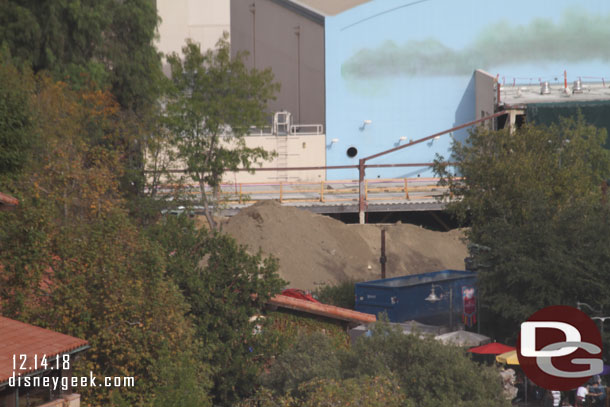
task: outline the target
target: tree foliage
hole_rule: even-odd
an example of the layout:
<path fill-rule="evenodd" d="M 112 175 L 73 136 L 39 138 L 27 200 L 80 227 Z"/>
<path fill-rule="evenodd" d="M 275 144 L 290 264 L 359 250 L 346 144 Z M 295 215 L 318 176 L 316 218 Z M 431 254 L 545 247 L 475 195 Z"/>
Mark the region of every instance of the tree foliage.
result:
<path fill-rule="evenodd" d="M 300 336 L 291 348 L 282 353 L 278 359 L 271 367 L 268 373 L 263 376 L 263 384 L 281 394 L 296 396 L 301 395 L 300 386 L 305 383 L 315 379 L 341 379 L 341 349 L 334 346 L 324 333 L 316 332 L 311 334 Z"/>
<path fill-rule="evenodd" d="M 314 295 L 321 303 L 333 305 L 349 309 L 355 309 L 355 280 L 348 280 L 333 284 L 323 285 L 317 288 L 313 292 Z"/>
<path fill-rule="evenodd" d="M 349 379 L 313 379 L 300 385 L 298 390 L 301 396 L 297 397 L 286 395 L 281 396 L 275 395 L 268 388 L 262 388 L 252 397 L 239 403 L 238 407 L 319 407 L 351 405 L 377 407 L 410 407 L 414 406 L 411 400 L 408 400 L 394 379 L 383 376 L 363 376 Z"/>
<path fill-rule="evenodd" d="M 33 122 L 31 105 L 31 96 L 33 92 L 33 77 L 30 73 L 22 74 L 7 60 L 7 56 L 0 56 L 0 177 L 17 174 L 27 163 L 30 157 L 30 152 L 35 142 L 35 134 L 33 130 Z M 0 178 L 0 187 L 3 182 Z"/>
<path fill-rule="evenodd" d="M 559 304 L 575 305 L 577 300 L 609 306 L 603 294 L 610 285 L 608 262 L 610 258 L 610 230 L 607 222 L 608 208 L 601 195 L 601 185 L 610 173 L 610 152 L 603 148 L 606 132 L 584 124 L 582 116 L 548 127 L 524 126 L 512 134 L 504 130 L 491 132 L 481 128 L 472 133 L 467 143 L 454 143 L 452 150 L 457 165 L 456 172 L 464 179 L 459 181 L 439 162 L 436 168 L 449 186 L 452 194 L 460 198 L 448 206 L 461 220 L 470 219 L 471 227 L 467 232 L 468 239 L 479 247 L 474 259 L 479 267 L 482 306 L 490 312 L 488 326 L 503 336 L 515 336 L 520 322 L 542 307 Z"/>
<path fill-rule="evenodd" d="M 150 235 L 165 248 L 168 261 L 167 272 L 179 286 L 190 307 L 190 314 L 195 324 L 197 338 L 202 342 L 201 359 L 211 366 L 214 385 L 212 395 L 216 404 L 230 405 L 241 398 L 251 394 L 266 357 L 266 340 L 253 333 L 254 324 L 250 318 L 261 313 L 268 299 L 279 292 L 285 283 L 277 275 L 277 260 L 271 257 L 263 258 L 262 254 L 250 255 L 229 236 L 194 228 L 193 222 L 184 216 L 166 218 L 164 222 L 150 229 Z"/>
<path fill-rule="evenodd" d="M 336 404 L 320 404 L 326 399 L 344 403 L 356 400 L 371 400 L 360 405 L 377 405 L 381 406 L 400 405 L 434 406 L 443 405 L 468 406 L 505 406 L 498 373 L 495 369 L 477 365 L 460 348 L 443 345 L 432 339 L 421 339 L 414 335 L 406 335 L 384 323 L 377 323 L 371 337 L 361 337 L 353 347 L 347 349 L 334 347 L 325 335 L 319 334 L 304 336 L 291 348 L 282 353 L 262 379 L 263 388 L 253 398 L 274 398 L 281 401 L 278 405 L 340 405 Z M 358 391 L 348 391 L 356 382 L 363 387 Z M 371 383 L 378 383 L 379 389 L 371 389 Z"/>
<path fill-rule="evenodd" d="M 199 185 L 201 200 L 209 223 L 214 229 L 213 209 L 210 204 L 217 206 L 217 202 L 211 202 L 210 191 L 206 189 L 206 185 L 213 190 L 219 186 L 225 171 L 251 167 L 253 161 L 270 158 L 270 153 L 261 148 L 247 148 L 244 137 L 250 127 L 264 124 L 267 102 L 273 98 L 280 86 L 272 82 L 273 76 L 270 69 L 262 71 L 246 68 L 241 55 L 231 59 L 227 36 L 217 44 L 216 50 L 209 50 L 202 54 L 199 45 L 189 41 L 183 48 L 183 58 L 174 53 L 168 57 L 172 76 L 172 85 L 166 95 L 166 125 L 174 136 L 173 143 L 177 158 L 185 164 L 187 174 Z"/>
<path fill-rule="evenodd" d="M 0 3 L 0 37 L 17 61 L 30 67 L 36 72 L 45 71 L 51 72 L 54 77 L 78 86 L 92 80 L 102 88 L 109 86 L 123 108 L 138 110 L 156 101 L 158 80 L 161 74 L 161 60 L 153 44 L 158 20 L 154 2 L 149 0 L 138 0 L 118 1 L 114 0 L 46 1 L 29 0 L 23 1 L 8 0 Z"/>
<path fill-rule="evenodd" d="M 92 218 L 117 207 L 121 200 L 118 188 L 124 165 L 120 162 L 124 153 L 120 147 L 120 136 L 124 130 L 119 115 L 119 107 L 109 93 L 97 90 L 72 91 L 62 82 L 55 82 L 42 73 L 37 80 L 39 89 L 33 101 L 37 122 L 37 129 L 44 139 L 44 143 L 36 153 L 37 159 L 32 168 L 30 180 L 37 189 L 37 196 L 48 200 L 57 204 L 65 224 Z"/>
<path fill-rule="evenodd" d="M 86 339 L 92 346 L 75 366 L 75 373 L 86 375 L 92 370 L 96 376 L 135 376 L 136 387 L 116 389 L 112 395 L 109 388 L 82 389 L 84 402 L 97 405 L 120 399 L 128 405 L 149 405 L 158 395 L 159 389 L 180 383 L 175 378 L 176 372 L 190 372 L 190 382 L 196 384 L 190 398 L 197 398 L 196 406 L 208 404 L 209 372 L 206 364 L 188 365 L 200 352 L 192 320 L 187 315 L 189 308 L 177 286 L 165 272 L 165 251 L 136 228 L 126 214 L 123 200 L 119 198 L 118 182 L 123 166 L 120 138 L 123 126 L 117 103 L 108 92 L 92 89 L 72 90 L 65 83 L 53 81 L 48 75 L 14 71 L 18 80 L 35 84 L 25 100 L 31 122 L 29 130 L 36 135 L 37 140 L 19 173 L 3 185 L 21 200 L 19 206 L 11 212 L 0 212 L 0 308 L 3 315 Z M 167 355 L 176 359 L 166 370 Z"/>

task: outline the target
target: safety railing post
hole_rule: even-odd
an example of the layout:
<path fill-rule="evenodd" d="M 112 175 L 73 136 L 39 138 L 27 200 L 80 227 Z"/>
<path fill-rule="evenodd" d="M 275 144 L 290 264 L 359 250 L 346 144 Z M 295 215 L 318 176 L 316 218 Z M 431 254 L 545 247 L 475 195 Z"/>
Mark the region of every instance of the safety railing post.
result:
<path fill-rule="evenodd" d="M 279 202 L 282 203 L 283 201 L 283 184 L 284 183 L 280 182 L 280 189 Z"/>
<path fill-rule="evenodd" d="M 407 178 L 404 178 L 404 185 L 405 199 L 409 200 L 408 185 L 408 183 Z"/>
<path fill-rule="evenodd" d="M 325 202 L 324 197 L 324 181 L 321 181 L 320 192 L 320 202 Z"/>

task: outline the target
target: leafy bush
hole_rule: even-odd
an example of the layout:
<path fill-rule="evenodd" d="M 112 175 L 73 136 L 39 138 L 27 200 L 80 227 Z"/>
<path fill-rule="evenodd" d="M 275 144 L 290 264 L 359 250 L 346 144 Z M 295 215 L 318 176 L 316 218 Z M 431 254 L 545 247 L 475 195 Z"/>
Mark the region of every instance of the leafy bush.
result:
<path fill-rule="evenodd" d="M 373 330 L 373 335 L 358 341 L 352 349 L 342 368 L 345 373 L 357 377 L 365 375 L 394 374 L 407 398 L 420 407 L 445 406 L 483 407 L 505 405 L 498 373 L 494 368 L 478 365 L 467 356 L 462 348 L 444 345 L 431 338 L 421 339 L 414 335 L 406 335 L 384 323 L 378 323 Z"/>
<path fill-rule="evenodd" d="M 215 405 L 233 405 L 236 401 L 253 393 L 256 380 L 270 352 L 265 348 L 268 344 L 263 336 L 253 334 L 254 325 L 249 318 L 261 313 L 268 299 L 279 291 L 285 284 L 277 274 L 277 260 L 271 257 L 263 259 L 262 254 L 251 255 L 230 236 L 204 230 L 196 230 L 191 219 L 185 216 L 166 217 L 164 224 L 149 228 L 149 235 L 163 246 L 166 253 L 167 273 L 180 289 L 190 308 L 190 314 L 194 322 L 196 338 L 202 343 L 200 359 L 211 366 L 213 385 L 211 392 Z"/>
<path fill-rule="evenodd" d="M 342 323 L 337 323 L 321 316 L 310 315 L 304 316 L 286 310 L 269 312 L 266 315 L 264 331 L 266 336 L 270 336 L 270 334 L 277 334 L 275 349 L 275 354 L 278 355 L 301 339 L 302 336 L 317 332 L 325 334 L 336 348 L 347 348 L 349 345 L 349 337 Z"/>
<path fill-rule="evenodd" d="M 339 379 L 341 375 L 340 351 L 334 346 L 327 336 L 321 333 L 315 333 L 301 336 L 294 345 L 282 354 L 272 366 L 270 370 L 263 378 L 263 384 L 281 394 L 291 395 L 298 394 L 299 385 L 316 378 L 333 379 Z"/>
<path fill-rule="evenodd" d="M 461 348 L 443 345 L 431 339 L 421 339 L 414 335 L 406 335 L 384 323 L 378 323 L 373 330 L 373 336 L 360 339 L 350 350 L 335 349 L 327 336 L 319 334 L 301 337 L 295 345 L 280 356 L 263 378 L 263 385 L 275 393 L 276 405 L 289 406 L 295 405 L 320 406 L 346 405 L 349 400 L 360 400 L 361 405 L 391 406 L 396 405 L 416 405 L 421 407 L 444 406 L 484 407 L 509 405 L 503 397 L 498 372 L 493 368 L 478 365 L 471 360 Z M 400 398 L 391 389 L 400 389 Z M 266 394 L 264 389 L 259 391 L 256 397 Z"/>
<path fill-rule="evenodd" d="M 262 388 L 251 398 L 241 402 L 238 407 L 318 407 L 341 406 L 392 407 L 413 407 L 413 403 L 407 399 L 394 379 L 384 376 L 371 377 L 364 376 L 359 378 L 345 379 L 314 379 L 299 386 L 299 392 L 302 396 L 296 397 L 288 395 L 282 396 L 275 395 L 268 389 Z"/>
<path fill-rule="evenodd" d="M 321 302 L 323 303 L 341 307 L 351 309 L 355 308 L 355 280 L 349 280 L 332 285 L 324 285 L 313 292 L 314 296 Z"/>

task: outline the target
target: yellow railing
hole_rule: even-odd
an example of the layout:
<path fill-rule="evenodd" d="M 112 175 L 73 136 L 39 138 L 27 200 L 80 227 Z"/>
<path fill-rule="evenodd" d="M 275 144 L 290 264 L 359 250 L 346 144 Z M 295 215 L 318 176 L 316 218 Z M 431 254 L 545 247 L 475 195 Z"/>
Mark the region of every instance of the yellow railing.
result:
<path fill-rule="evenodd" d="M 331 181 L 304 181 L 268 183 L 248 183 L 222 184 L 218 192 L 222 201 L 231 204 L 249 204 L 264 200 L 278 200 L 282 203 L 303 203 L 307 202 L 322 203 L 335 203 L 358 202 L 359 193 L 357 180 L 333 180 Z M 391 178 L 389 179 L 373 179 L 365 180 L 365 200 L 370 201 L 392 201 L 431 200 L 447 192 L 447 187 L 437 186 L 438 178 Z M 194 185 L 188 185 L 186 193 L 190 195 L 200 195 L 199 187 Z M 207 192 L 212 190 L 206 188 Z"/>

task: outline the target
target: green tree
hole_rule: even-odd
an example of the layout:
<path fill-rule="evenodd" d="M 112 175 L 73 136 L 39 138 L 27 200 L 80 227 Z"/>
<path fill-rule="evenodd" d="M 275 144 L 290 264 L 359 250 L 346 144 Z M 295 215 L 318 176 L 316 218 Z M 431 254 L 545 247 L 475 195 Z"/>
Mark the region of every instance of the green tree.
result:
<path fill-rule="evenodd" d="M 461 348 L 444 345 L 430 338 L 422 339 L 415 335 L 406 335 L 385 323 L 377 323 L 370 337 L 362 337 L 351 348 L 344 350 L 333 348 L 330 338 L 320 334 L 308 337 L 302 337 L 300 342 L 280 355 L 262 379 L 263 388 L 253 397 L 268 401 L 269 397 L 281 401 L 278 405 L 340 405 L 336 404 L 323 404 L 325 399 L 345 403 L 351 400 L 370 400 L 362 405 L 389 406 L 393 405 L 420 406 L 503 406 L 508 404 L 503 397 L 498 371 L 494 368 L 481 366 L 471 361 Z M 357 386 L 362 386 L 359 391 L 353 389 Z"/>
<path fill-rule="evenodd" d="M 153 43 L 158 22 L 155 4 L 150 0 L 138 0 L 118 1 L 114 0 L 48 1 L 27 0 L 23 1 L 8 0 L 0 3 L 0 38 L 18 60 L 32 68 L 34 72 L 49 71 L 57 78 L 78 86 L 92 80 L 104 89 L 108 85 L 112 87 L 112 92 L 123 107 L 137 111 L 155 102 L 158 95 L 156 85 L 161 74 L 161 61 Z"/>
<path fill-rule="evenodd" d="M 281 354 L 262 379 L 263 384 L 281 394 L 298 396 L 300 387 L 304 383 L 314 379 L 341 379 L 341 358 L 344 350 L 336 348 L 326 335 L 318 332 L 299 336 L 293 346 Z"/>
<path fill-rule="evenodd" d="M 442 175 L 452 194 L 460 199 L 449 204 L 449 210 L 463 220 L 469 219 L 472 227 L 466 232 L 470 242 L 478 245 L 475 256 L 481 291 L 481 303 L 488 316 L 486 324 L 498 335 L 514 338 L 520 322 L 542 307 L 559 304 L 575 305 L 577 300 L 606 306 L 610 305 L 604 293 L 610 286 L 610 230 L 607 222 L 608 208 L 601 197 L 601 184 L 610 173 L 610 152 L 603 148 L 606 132 L 584 124 L 582 116 L 548 127 L 524 126 L 512 134 L 505 130 L 491 132 L 481 128 L 471 134 L 466 143 L 454 143 L 452 161 L 457 162 L 455 172 L 464 178 L 458 181 L 439 160 L 436 170 Z"/>
<path fill-rule="evenodd" d="M 91 90 L 93 85 L 96 90 L 109 91 L 119 104 L 121 119 L 125 128 L 115 146 L 120 152 L 124 164 L 120 184 L 120 193 L 132 199 L 142 194 L 144 187 L 144 173 L 143 146 L 147 135 L 152 131 L 162 79 L 161 58 L 154 45 L 158 20 L 154 0 L 67 0 L 49 1 L 27 0 L 7 0 L 0 2 L 0 44 L 7 49 L 13 57 L 16 65 L 31 69 L 36 73 L 46 72 L 56 81 L 62 81 L 75 90 Z"/>
<path fill-rule="evenodd" d="M 83 389 L 83 399 L 93 405 L 108 404 L 111 400 L 128 405 L 146 405 L 163 398 L 158 392 L 172 386 L 178 392 L 176 375 L 189 373 L 189 386 L 193 388 L 187 399 L 194 405 L 209 405 L 210 372 L 204 362 L 193 364 L 201 350 L 191 318 L 187 316 L 189 307 L 177 286 L 165 272 L 165 251 L 134 226 L 127 215 L 117 185 L 123 166 L 120 144 L 116 142 L 124 129 L 119 107 L 108 91 L 86 88 L 77 91 L 43 73 L 34 76 L 24 72 L 22 81 L 13 84 L 16 88 L 30 80 L 34 86 L 21 100 L 28 109 L 29 129 L 37 140 L 17 174 L 14 167 L 10 186 L 21 203 L 14 211 L 0 211 L 0 308 L 3 315 L 86 339 L 92 346 L 74 367 L 77 375 L 87 375 L 90 370 L 99 376 L 134 376 L 136 384 L 135 388 L 121 388 L 112 392 L 107 388 Z M 10 71 L 8 77 L 20 79 L 17 71 Z"/>
<path fill-rule="evenodd" d="M 11 62 L 7 55 L 0 55 L 0 177 L 17 174 L 30 161 L 32 148 L 35 142 L 35 134 L 33 130 L 33 117 L 31 105 L 31 97 L 33 93 L 34 77 L 29 71 L 21 73 Z M 1 177 L 0 179 L 0 189 L 3 188 Z"/>
<path fill-rule="evenodd" d="M 299 390 L 300 397 L 281 395 L 275 395 L 266 388 L 261 388 L 251 397 L 239 403 L 238 407 L 320 407 L 348 405 L 378 407 L 414 407 L 413 401 L 407 399 L 396 381 L 385 376 L 377 376 L 373 377 L 363 376 L 358 378 L 344 379 L 313 379 L 300 385 Z"/>
<path fill-rule="evenodd" d="M 270 153 L 261 148 L 247 148 L 244 139 L 249 127 L 264 124 L 267 104 L 279 89 L 279 85 L 272 82 L 273 76 L 270 69 L 263 70 L 247 69 L 241 55 L 231 59 L 227 35 L 218 42 L 216 50 L 209 50 L 202 55 L 199 45 L 188 40 L 183 50 L 183 58 L 174 53 L 168 57 L 172 75 L 172 88 L 166 95 L 166 124 L 174 136 L 173 141 L 176 157 L 184 163 L 187 173 L 199 186 L 201 200 L 209 225 L 215 229 L 213 213 L 219 202 L 213 198 L 206 186 L 215 191 L 219 186 L 225 171 L 241 168 L 252 169 L 253 161 L 270 158 Z"/>
<path fill-rule="evenodd" d="M 250 318 L 261 313 L 268 299 L 279 292 L 285 283 L 277 276 L 278 261 L 272 257 L 263 258 L 262 254 L 250 255 L 229 236 L 194 228 L 193 222 L 185 216 L 169 217 L 150 229 L 148 234 L 165 248 L 167 261 L 167 273 L 177 283 L 190 306 L 190 314 L 195 324 L 197 337 L 202 343 L 201 360 L 211 366 L 213 383 L 212 395 L 215 403 L 221 405 L 230 405 L 253 392 L 256 380 L 267 358 L 266 341 L 253 332 L 254 324 Z"/>
<path fill-rule="evenodd" d="M 358 341 L 352 349 L 349 358 L 344 363 L 343 368 L 348 377 L 359 377 L 369 375 L 388 375 L 395 378 L 407 398 L 417 406 L 457 406 L 470 407 L 501 406 L 510 405 L 504 398 L 498 372 L 495 368 L 482 366 L 472 361 L 462 348 L 444 345 L 431 338 L 420 339 L 417 335 L 406 335 L 384 323 L 377 323 L 371 336 Z"/>

